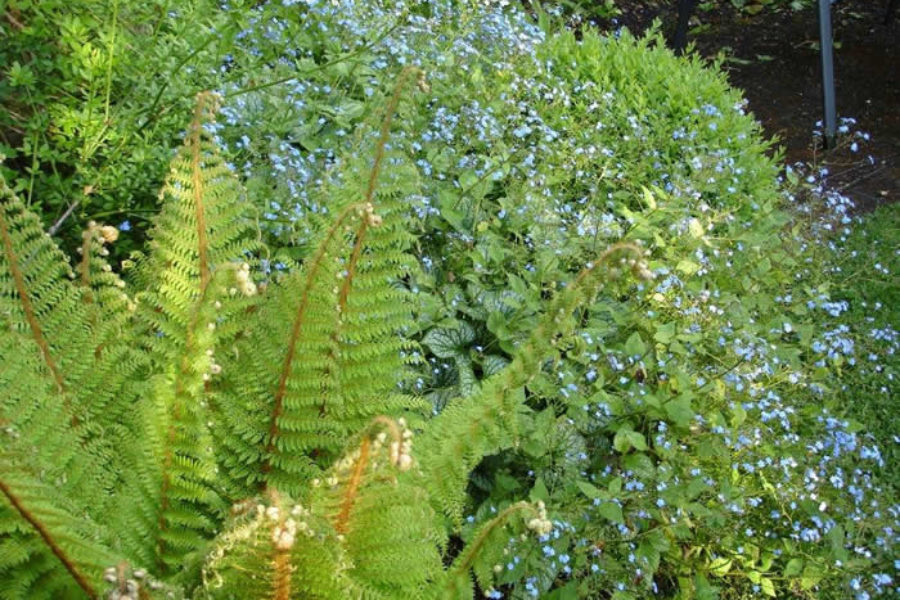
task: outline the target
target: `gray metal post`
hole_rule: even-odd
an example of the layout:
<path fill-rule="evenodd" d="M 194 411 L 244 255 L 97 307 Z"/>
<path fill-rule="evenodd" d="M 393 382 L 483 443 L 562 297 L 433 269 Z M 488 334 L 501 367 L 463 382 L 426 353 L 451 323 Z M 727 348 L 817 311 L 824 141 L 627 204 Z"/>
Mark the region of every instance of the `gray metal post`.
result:
<path fill-rule="evenodd" d="M 822 74 L 825 135 L 825 147 L 830 148 L 834 146 L 837 127 L 833 54 L 833 37 L 831 15 L 831 0 L 818 0 L 818 9 L 820 37 L 820 50 Z"/>

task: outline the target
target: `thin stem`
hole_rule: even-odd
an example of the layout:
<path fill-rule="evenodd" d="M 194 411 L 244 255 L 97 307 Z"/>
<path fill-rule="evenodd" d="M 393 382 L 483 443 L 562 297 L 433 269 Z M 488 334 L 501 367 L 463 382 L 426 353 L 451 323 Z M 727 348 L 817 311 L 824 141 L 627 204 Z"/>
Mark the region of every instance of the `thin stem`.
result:
<path fill-rule="evenodd" d="M 498 528 L 504 526 L 508 520 L 514 513 L 525 510 L 532 510 L 536 515 L 536 511 L 530 503 L 525 501 L 520 501 L 508 507 L 499 513 L 495 518 L 490 521 L 481 529 L 476 537 L 467 545 L 452 569 L 453 575 L 446 580 L 452 585 L 459 577 L 468 572 L 479 552 L 486 542 L 490 534 Z"/>
<path fill-rule="evenodd" d="M 72 559 L 65 553 L 40 520 L 27 509 L 24 504 L 4 481 L 0 479 L 0 490 L 20 516 L 34 528 L 47 546 L 89 598 L 93 599 L 97 598 L 97 593 L 84 575 L 80 572 Z"/>
<path fill-rule="evenodd" d="M 360 453 L 349 481 L 341 503 L 341 508 L 335 522 L 335 530 L 340 534 L 346 534 L 352 508 L 355 503 L 359 488 L 361 484 L 364 473 L 367 466 L 371 448 L 371 441 L 367 435 L 361 440 L 359 451 Z"/>
<path fill-rule="evenodd" d="M 204 190 L 201 165 L 201 133 L 205 110 L 207 103 L 212 101 L 212 95 L 206 91 L 198 95 L 194 118 L 191 127 L 191 133 L 189 139 L 189 143 L 191 147 L 191 160 L 193 196 L 197 223 L 198 249 L 198 263 L 200 275 L 200 295 L 203 295 L 209 283 L 210 276 L 207 253 L 208 246 L 204 206 Z"/>
<path fill-rule="evenodd" d="M 105 93 L 105 104 L 104 121 L 109 121 L 109 116 L 112 72 L 113 68 L 115 48 L 117 32 L 117 24 L 119 9 L 119 0 L 115 0 L 113 7 L 112 29 L 109 47 L 109 56 L 106 76 Z"/>
<path fill-rule="evenodd" d="M 332 241 L 343 229 L 344 222 L 350 217 L 360 210 L 360 205 L 356 204 L 347 207 L 338 217 L 319 246 L 310 264 L 300 301 L 293 323 L 287 349 L 274 396 L 274 404 L 270 421 L 268 437 L 265 450 L 266 458 L 262 467 L 263 473 L 271 471 L 271 455 L 277 451 L 276 439 L 279 434 L 279 428 L 278 421 L 284 411 L 284 398 L 286 394 L 288 380 L 292 371 L 296 346 L 300 338 L 310 298 L 310 291 L 316 276 L 324 261 L 325 256 Z"/>

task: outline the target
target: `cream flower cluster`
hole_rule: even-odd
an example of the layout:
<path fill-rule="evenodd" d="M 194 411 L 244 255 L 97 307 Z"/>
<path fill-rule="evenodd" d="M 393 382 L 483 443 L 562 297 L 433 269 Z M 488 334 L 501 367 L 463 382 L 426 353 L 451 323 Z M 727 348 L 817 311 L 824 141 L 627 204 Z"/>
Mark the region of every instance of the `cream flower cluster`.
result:
<path fill-rule="evenodd" d="M 537 501 L 536 507 L 539 515 L 528 521 L 527 528 L 539 535 L 547 535 L 553 530 L 553 524 L 547 517 L 546 507 L 543 501 Z"/>
<path fill-rule="evenodd" d="M 244 262 L 235 273 L 236 287 L 232 289 L 232 295 L 236 294 L 238 291 L 245 296 L 254 296 L 257 292 L 258 289 L 256 285 L 252 280 L 250 276 L 250 265 Z"/>
<path fill-rule="evenodd" d="M 299 504 L 295 504 L 291 509 L 290 516 L 282 521 L 281 509 L 276 506 L 263 507 L 265 505 L 258 505 L 257 510 L 260 515 L 264 514 L 266 519 L 276 522 L 271 534 L 271 539 L 276 549 L 282 551 L 289 551 L 294 545 L 297 534 L 301 533 L 309 536 L 313 536 L 313 531 L 303 517 L 308 516 L 309 511 Z"/>
<path fill-rule="evenodd" d="M 128 575 L 126 567 L 121 565 L 107 568 L 104 572 L 104 581 L 116 587 L 105 597 L 109 600 L 137 600 L 142 597 L 142 585 L 146 588 L 144 592 L 146 595 L 146 589 L 155 590 L 162 589 L 163 586 L 159 582 L 148 579 L 148 572 L 144 569 L 136 569 Z"/>
<path fill-rule="evenodd" d="M 374 205 L 370 202 L 368 202 L 357 211 L 358 216 L 366 219 L 367 224 L 372 227 L 379 227 L 382 223 L 382 217 L 374 212 Z"/>
<path fill-rule="evenodd" d="M 395 440 L 391 442 L 389 450 L 390 454 L 390 462 L 402 471 L 407 471 L 412 467 L 413 461 L 411 453 L 412 445 L 413 432 L 407 428 L 405 419 L 400 418 L 397 423 L 401 428 L 401 441 Z M 384 431 L 378 436 L 385 436 Z"/>

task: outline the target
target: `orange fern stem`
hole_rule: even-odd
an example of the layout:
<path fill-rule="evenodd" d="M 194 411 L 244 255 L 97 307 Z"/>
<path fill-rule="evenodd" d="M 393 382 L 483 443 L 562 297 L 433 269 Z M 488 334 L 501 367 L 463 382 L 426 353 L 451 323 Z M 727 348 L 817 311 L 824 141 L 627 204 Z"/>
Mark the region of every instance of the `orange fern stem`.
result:
<path fill-rule="evenodd" d="M 36 343 L 40 350 L 45 363 L 50 371 L 60 393 L 65 394 L 65 385 L 63 376 L 51 354 L 50 349 L 37 318 L 25 284 L 25 279 L 18 262 L 18 258 L 14 250 L 6 219 L 5 209 L 0 209 L 0 234 L 10 271 L 23 308 L 24 314 Z M 66 410 L 71 414 L 71 408 L 68 401 L 64 394 L 63 399 Z M 3 192 L 11 193 L 3 182 Z M 78 423 L 73 414 L 73 424 Z"/>
<path fill-rule="evenodd" d="M 278 524 L 273 532 L 274 554 L 272 561 L 273 575 L 273 587 L 272 600 L 290 600 L 292 587 L 292 569 L 290 561 L 292 548 L 294 543 L 292 531 L 289 539 L 284 538 L 286 534 L 285 525 L 285 514 L 281 502 L 280 494 L 276 488 L 267 488 L 266 493 L 269 497 L 272 506 L 279 508 L 279 515 Z"/>
<path fill-rule="evenodd" d="M 286 550 L 276 550 L 273 561 L 274 581 L 272 600 L 290 600 L 292 587 L 291 582 L 292 570 L 290 562 L 290 552 Z"/>
<path fill-rule="evenodd" d="M 371 443 L 369 437 L 365 436 L 361 442 L 359 450 L 360 453 L 349 481 L 341 503 L 341 508 L 335 520 L 335 530 L 340 534 L 346 534 L 349 522 L 350 513 L 356 500 L 365 470 L 368 465 Z"/>
<path fill-rule="evenodd" d="M 421 72 L 419 68 L 410 66 L 404 69 L 398 77 L 381 125 L 379 137 L 376 147 L 375 158 L 368 182 L 365 198 L 365 202 L 372 202 L 377 181 L 385 153 L 385 147 L 390 134 L 391 125 L 405 85 L 414 73 Z"/>
<path fill-rule="evenodd" d="M 360 210 L 360 205 L 352 205 L 343 210 L 335 222 L 327 232 L 311 261 L 301 297 L 293 323 L 285 357 L 274 396 L 274 402 L 265 452 L 267 456 L 262 467 L 264 474 L 271 470 L 271 455 L 278 450 L 275 441 L 279 433 L 278 420 L 283 413 L 287 382 L 292 371 L 294 357 L 297 343 L 300 337 L 309 301 L 309 292 L 317 274 L 323 263 L 330 243 L 340 232 L 346 220 Z"/>
<path fill-rule="evenodd" d="M 335 528 L 338 533 L 343 534 L 347 532 L 350 514 L 357 497 L 365 470 L 368 465 L 371 449 L 371 436 L 374 429 L 380 426 L 386 428 L 390 435 L 392 442 L 400 444 L 402 440 L 401 430 L 396 421 L 383 415 L 373 417 L 369 430 L 360 442 L 359 455 L 348 483 L 341 504 L 341 508 L 335 520 Z"/>
<path fill-rule="evenodd" d="M 372 204 L 378 180 L 384 159 L 386 146 L 390 133 L 392 122 L 401 98 L 404 87 L 414 73 L 421 72 L 418 68 L 409 66 L 405 68 L 399 75 L 382 121 L 378 140 L 376 144 L 374 161 L 369 177 L 365 197 L 365 203 Z M 363 219 L 356 234 L 356 238 L 345 278 L 339 296 L 339 305 L 343 316 L 355 274 L 357 266 L 369 225 L 368 219 Z"/>
<path fill-rule="evenodd" d="M 185 348 L 181 357 L 180 368 L 176 375 L 175 388 L 175 403 L 172 410 L 172 417 L 167 430 L 167 435 L 162 468 L 162 481 L 160 493 L 160 511 L 158 521 L 158 532 L 157 545 L 160 568 L 165 568 L 163 558 L 165 551 L 165 543 L 161 535 L 167 528 L 165 514 L 170 505 L 169 492 L 171 485 L 171 477 L 170 472 L 174 458 L 173 446 L 177 435 L 177 423 L 182 419 L 182 406 L 181 402 L 184 394 L 184 380 L 190 376 L 190 357 L 194 343 L 194 332 L 200 316 L 202 307 L 206 301 L 209 286 L 201 283 L 200 294 L 187 327 Z"/>
<path fill-rule="evenodd" d="M 80 267 L 82 287 L 86 288 L 84 298 L 86 303 L 93 303 L 93 295 L 90 289 L 90 257 L 91 243 L 93 236 L 93 227 L 90 226 L 83 234 L 82 255 Z"/>
<path fill-rule="evenodd" d="M 174 458 L 173 446 L 177 433 L 177 424 L 182 415 L 181 398 L 184 392 L 184 379 L 190 375 L 190 357 L 194 344 L 194 332 L 207 296 L 211 279 L 208 261 L 208 243 L 204 209 L 204 191 L 202 178 L 201 149 L 201 133 L 203 121 L 208 118 L 214 109 L 215 96 L 209 92 L 201 92 L 197 98 L 189 136 L 184 143 L 190 147 L 191 159 L 193 196 L 197 229 L 198 264 L 200 279 L 199 294 L 186 330 L 185 345 L 175 385 L 175 403 L 168 428 L 162 468 L 162 481 L 160 491 L 160 510 L 158 520 L 157 550 L 160 569 L 165 569 L 164 556 L 167 548 L 162 534 L 167 529 L 166 512 L 170 505 L 169 493 L 171 486 L 171 469 Z"/>
<path fill-rule="evenodd" d="M 195 331 L 210 289 L 211 277 L 208 260 L 208 233 L 205 219 L 204 188 L 202 174 L 201 132 L 204 121 L 211 119 L 216 109 L 216 95 L 210 92 L 201 92 L 197 96 L 190 132 L 184 143 L 191 149 L 192 186 L 197 232 L 198 269 L 200 278 L 199 293 L 186 329 L 185 344 L 175 382 L 175 403 L 172 409 L 172 418 L 168 427 L 162 469 L 162 481 L 160 491 L 160 510 L 158 520 L 157 550 L 160 567 L 165 569 L 164 556 L 167 548 L 162 534 L 167 529 L 166 512 L 171 504 L 169 494 L 171 487 L 171 468 L 174 461 L 173 445 L 177 436 L 177 424 L 182 418 L 184 387 L 184 380 L 191 375 L 191 363 L 190 358 L 195 341 Z"/>
<path fill-rule="evenodd" d="M 85 576 L 57 543 L 43 524 L 24 505 L 5 482 L 0 479 L 0 490 L 20 516 L 32 526 L 50 550 L 89 598 L 94 599 L 98 597 L 96 592 Z"/>

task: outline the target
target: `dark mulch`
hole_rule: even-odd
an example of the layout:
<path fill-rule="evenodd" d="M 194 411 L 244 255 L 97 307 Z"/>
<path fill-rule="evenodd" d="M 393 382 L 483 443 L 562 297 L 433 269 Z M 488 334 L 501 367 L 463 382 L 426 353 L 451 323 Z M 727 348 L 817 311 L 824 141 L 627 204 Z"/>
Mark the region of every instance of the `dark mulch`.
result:
<path fill-rule="evenodd" d="M 900 38 L 900 9 L 889 24 L 882 22 L 887 0 L 842 0 L 833 7 L 834 38 L 839 47 L 835 51 L 838 115 L 857 119 L 849 130 L 868 132 L 872 140 L 859 143 L 859 151 L 851 153 L 846 137 L 836 149 L 823 151 L 813 136 L 816 122 L 822 119 L 821 81 L 818 50 L 818 28 L 815 10 L 788 12 L 764 11 L 756 16 L 742 15 L 725 3 L 711 12 L 699 12 L 692 22 L 693 30 L 689 38 L 701 55 L 711 58 L 724 49 L 729 58 L 724 66 L 733 85 L 744 90 L 751 108 L 769 136 L 777 137 L 788 162 L 802 161 L 827 166 L 830 172 L 829 186 L 843 190 L 863 211 L 887 202 L 900 200 Z M 624 10 L 617 23 L 637 32 L 644 31 L 657 16 L 670 34 L 675 22 L 675 1 L 623 0 L 617 4 Z"/>

